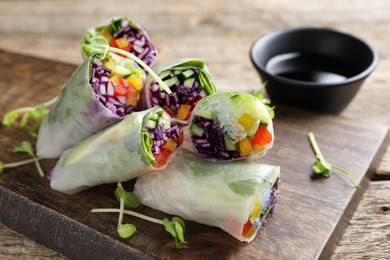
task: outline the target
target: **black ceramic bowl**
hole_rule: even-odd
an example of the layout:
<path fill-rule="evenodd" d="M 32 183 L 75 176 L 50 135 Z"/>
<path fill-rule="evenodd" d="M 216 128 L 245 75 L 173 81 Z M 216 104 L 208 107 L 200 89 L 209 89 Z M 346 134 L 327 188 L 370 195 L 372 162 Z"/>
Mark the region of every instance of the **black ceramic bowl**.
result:
<path fill-rule="evenodd" d="M 271 100 L 276 103 L 285 104 L 310 110 L 314 110 L 326 113 L 340 113 L 350 102 L 354 97 L 365 79 L 374 69 L 378 61 L 378 55 L 372 47 L 362 40 L 350 35 L 330 29 L 320 28 L 298 28 L 294 29 L 288 29 L 272 32 L 256 40 L 252 46 L 250 53 L 251 59 L 263 82 L 267 82 L 266 90 Z"/>

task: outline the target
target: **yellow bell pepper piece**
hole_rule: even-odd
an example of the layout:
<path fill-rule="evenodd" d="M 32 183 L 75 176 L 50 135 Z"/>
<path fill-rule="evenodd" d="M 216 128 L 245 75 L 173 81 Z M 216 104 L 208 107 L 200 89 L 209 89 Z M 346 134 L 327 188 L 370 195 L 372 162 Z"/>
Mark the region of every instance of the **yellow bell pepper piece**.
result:
<path fill-rule="evenodd" d="M 167 148 L 171 150 L 172 151 L 174 151 L 176 149 L 177 145 L 177 143 L 171 139 L 169 137 L 167 141 L 162 147 L 163 148 Z"/>
<path fill-rule="evenodd" d="M 177 119 L 181 120 L 185 120 L 189 114 L 190 112 L 191 106 L 183 104 L 184 105 L 180 105 L 177 112 Z"/>
<path fill-rule="evenodd" d="M 255 125 L 256 121 L 251 115 L 250 115 L 246 113 L 244 113 L 238 120 L 237 122 L 245 128 L 245 130 L 247 130 L 251 128 L 254 123 Z"/>
<path fill-rule="evenodd" d="M 108 67 L 111 71 L 115 68 L 116 62 L 116 60 L 112 58 L 111 58 L 107 61 L 108 60 L 104 60 L 103 64 L 107 69 Z"/>
<path fill-rule="evenodd" d="M 127 81 L 131 83 L 134 88 L 138 91 L 142 90 L 143 86 L 143 78 L 137 75 L 137 74 L 133 74 L 126 78 Z"/>
<path fill-rule="evenodd" d="M 99 35 L 105 37 L 103 38 L 107 38 L 106 39 L 109 44 L 112 42 L 113 38 L 110 32 L 106 30 L 104 30 L 100 32 Z"/>
<path fill-rule="evenodd" d="M 256 203 L 252 212 L 252 214 L 250 220 L 253 224 L 255 221 L 259 216 L 261 211 L 261 207 L 260 203 L 256 202 Z"/>
<path fill-rule="evenodd" d="M 254 230 L 253 225 L 248 231 L 245 235 L 244 233 L 244 237 L 249 238 L 253 236 L 254 232 Z"/>
<path fill-rule="evenodd" d="M 240 155 L 242 156 L 246 156 L 252 153 L 253 149 L 250 140 L 248 138 L 244 138 L 244 139 L 238 142 L 239 150 Z"/>
<path fill-rule="evenodd" d="M 126 48 L 129 44 L 129 41 L 125 38 L 123 37 L 115 40 L 117 45 L 118 45 L 118 47 L 122 49 L 122 48 Z"/>

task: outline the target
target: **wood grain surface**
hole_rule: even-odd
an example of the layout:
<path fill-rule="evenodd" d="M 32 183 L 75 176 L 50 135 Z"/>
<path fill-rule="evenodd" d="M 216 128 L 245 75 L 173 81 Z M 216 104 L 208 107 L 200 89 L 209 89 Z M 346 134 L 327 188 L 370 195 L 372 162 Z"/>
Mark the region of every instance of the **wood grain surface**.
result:
<path fill-rule="evenodd" d="M 15 230 L 71 258 L 101 259 L 126 257 L 181 258 L 229 258 L 233 257 L 244 258 L 254 255 L 264 258 L 272 254 L 280 258 L 301 257 L 309 259 L 330 257 L 340 239 L 377 166 L 389 141 L 387 127 L 376 124 L 363 124 L 359 121 L 307 112 L 289 107 L 278 106 L 274 122 L 275 140 L 274 147 L 260 162 L 280 165 L 282 170 L 283 188 L 282 197 L 273 216 L 251 244 L 241 243 L 220 230 L 187 221 L 187 239 L 191 248 L 182 251 L 174 250 L 172 240 L 160 226 L 150 224 L 138 219 L 131 219 L 139 231 L 132 239 L 121 240 L 116 233 L 116 214 L 90 214 L 91 208 L 108 207 L 116 207 L 118 203 L 113 195 L 114 185 L 104 185 L 70 196 L 51 190 L 47 179 L 38 177 L 34 166 L 28 166 L 7 170 L 0 179 L 0 221 Z M 74 66 L 0 51 L 0 58 L 5 66 L 0 73 L 0 87 L 5 92 L 0 98 L 0 111 L 4 111 L 9 105 L 18 107 L 30 102 L 33 96 L 40 92 L 39 99 L 47 100 L 53 97 L 60 89 L 61 83 L 66 81 L 75 68 Z M 309 131 L 314 132 L 323 152 L 331 162 L 350 170 L 357 181 L 362 187 L 358 189 L 352 187 L 345 176 L 334 174 L 332 178 L 324 179 L 309 176 L 315 158 L 307 137 Z M 0 133 L 0 141 L 4 149 L 0 152 L 0 156 L 4 162 L 11 162 L 21 158 L 11 151 L 14 146 L 26 139 L 34 143 L 31 137 L 21 129 L 1 128 Z M 146 207 L 141 211 L 161 219 L 170 216 Z M 41 163 L 47 174 L 53 167 L 55 160 L 46 160 Z M 306 245 L 305 251 L 297 251 Z M 35 80 L 38 84 L 28 85 Z M 352 140 L 359 140 L 358 144 Z"/>
<path fill-rule="evenodd" d="M 263 0 L 215 1 L 202 0 L 177 2 L 172 0 L 154 1 L 150 0 L 142 1 L 105 1 L 25 0 L 11 1 L 1 0 L 0 5 L 0 48 L 12 51 L 75 64 L 80 63 L 79 40 L 84 30 L 94 24 L 113 15 L 129 15 L 146 27 L 159 49 L 161 63 L 174 58 L 191 56 L 205 59 L 218 85 L 228 88 L 238 88 L 248 89 L 258 86 L 260 82 L 249 61 L 248 54 L 251 43 L 258 37 L 275 29 L 299 26 L 330 27 L 354 34 L 370 42 L 379 52 L 380 62 L 376 70 L 367 80 L 354 100 L 339 117 L 377 122 L 390 127 L 390 93 L 389 89 L 390 77 L 390 50 L 387 46 L 390 41 L 390 2 L 386 0 L 356 0 L 352 2 L 334 0 L 314 1 Z M 388 149 L 376 172 L 375 181 L 371 182 L 362 202 L 367 201 L 367 207 L 359 206 L 334 254 L 337 259 L 376 258 L 386 258 L 390 250 L 388 239 L 390 232 L 388 226 L 382 224 L 388 222 L 389 211 L 375 209 L 376 202 L 384 200 L 384 208 L 389 206 L 390 196 L 388 180 L 390 179 L 390 153 Z M 0 224 L 0 258 L 28 259 L 44 257 L 46 253 L 36 253 L 32 247 L 22 245 L 35 243 L 27 239 L 20 243 L 21 236 L 2 236 L 10 230 Z M 370 250 L 354 250 L 355 240 Z M 30 104 L 35 104 L 43 99 L 38 95 L 31 97 Z M 371 218 L 366 215 L 367 211 L 372 213 Z M 362 224 L 365 230 L 359 230 Z M 383 252 L 382 256 L 375 252 Z"/>

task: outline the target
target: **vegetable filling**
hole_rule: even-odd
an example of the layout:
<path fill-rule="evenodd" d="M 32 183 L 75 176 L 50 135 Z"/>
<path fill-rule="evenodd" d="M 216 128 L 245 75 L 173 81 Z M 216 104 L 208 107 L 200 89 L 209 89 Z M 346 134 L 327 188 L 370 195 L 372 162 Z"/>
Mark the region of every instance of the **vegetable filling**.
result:
<path fill-rule="evenodd" d="M 167 85 L 171 90 L 173 94 L 167 94 L 164 90 L 160 88 L 158 83 L 154 83 L 150 89 L 151 104 L 154 106 L 160 106 L 171 116 L 181 120 L 189 120 L 192 111 L 199 100 L 208 95 L 208 93 L 201 87 L 199 79 L 199 71 L 195 69 L 188 69 L 186 70 L 169 70 L 161 72 L 159 76 Z"/>
<path fill-rule="evenodd" d="M 259 228 L 267 222 L 267 218 L 272 214 L 276 206 L 276 202 L 278 201 L 279 197 L 279 186 L 280 178 L 278 177 L 269 192 L 268 197 L 263 198 L 262 196 L 259 200 L 261 202 L 256 202 L 251 213 L 250 214 L 247 221 L 244 226 L 242 230 L 242 235 L 247 238 L 252 237 Z M 262 201 L 265 205 L 260 205 Z"/>
<path fill-rule="evenodd" d="M 100 35 L 107 39 L 108 42 L 111 47 L 119 48 L 133 54 L 145 62 L 149 66 L 153 66 L 157 59 L 157 51 L 155 47 L 150 40 L 146 35 L 145 31 L 140 28 L 134 23 L 128 20 L 124 19 L 115 21 L 110 25 L 106 27 L 98 33 Z"/>
<path fill-rule="evenodd" d="M 167 164 L 168 160 L 173 153 L 183 142 L 183 131 L 181 126 L 177 125 L 171 126 L 170 121 L 164 118 L 163 110 L 150 117 L 146 123 L 145 129 L 147 134 L 150 141 L 149 147 L 152 155 L 149 156 L 153 166 L 159 168 Z"/>
<path fill-rule="evenodd" d="M 92 73 L 90 82 L 100 102 L 115 114 L 122 117 L 131 113 L 137 110 L 139 98 L 139 93 L 143 87 L 143 73 L 141 69 L 136 69 L 130 64 L 123 64 L 123 62 L 117 62 L 118 59 L 114 59 L 112 56 L 103 61 L 92 61 Z"/>
<path fill-rule="evenodd" d="M 261 112 L 253 103 L 251 105 L 252 96 L 241 96 L 241 94 L 234 94 L 233 96 L 221 95 L 217 98 L 213 99 L 209 97 L 200 103 L 193 112 L 193 117 L 190 126 L 191 140 L 200 157 L 205 158 L 215 158 L 221 160 L 228 160 L 262 153 L 273 140 L 273 135 L 268 129 L 268 120 L 266 114 Z"/>

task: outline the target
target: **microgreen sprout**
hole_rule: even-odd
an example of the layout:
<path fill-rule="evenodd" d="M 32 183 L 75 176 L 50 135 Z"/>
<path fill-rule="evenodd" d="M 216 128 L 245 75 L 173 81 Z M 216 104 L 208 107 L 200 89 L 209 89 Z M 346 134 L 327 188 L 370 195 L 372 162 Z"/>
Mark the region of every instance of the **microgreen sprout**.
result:
<path fill-rule="evenodd" d="M 313 166 L 312 169 L 314 174 L 316 174 L 321 175 L 325 177 L 329 177 L 332 173 L 333 170 L 335 169 L 347 175 L 350 181 L 356 188 L 360 187 L 353 178 L 351 173 L 344 169 L 340 167 L 330 163 L 325 160 L 319 148 L 314 135 L 312 132 L 309 132 L 308 135 L 309 140 L 314 151 L 316 156 L 317 160 Z"/>
<path fill-rule="evenodd" d="M 40 176 L 43 177 L 46 175 L 44 173 L 39 162 L 40 158 L 36 157 L 34 148 L 31 144 L 31 143 L 27 141 L 23 141 L 20 146 L 18 146 L 14 147 L 13 151 L 16 152 L 25 153 L 29 154 L 32 158 L 32 162 L 34 162 L 38 171 Z M 18 163 L 14 163 L 16 166 L 15 167 L 23 165 L 22 163 L 21 165 L 19 161 L 19 165 L 17 165 Z M 22 161 L 25 162 L 31 162 L 28 160 L 26 161 Z M 10 168 L 9 166 L 6 168 Z"/>
<path fill-rule="evenodd" d="M 123 223 L 124 205 L 124 199 L 122 198 L 120 198 L 120 208 L 118 221 L 117 230 L 118 234 L 123 238 L 128 238 L 132 236 L 136 231 L 136 227 L 134 225 L 130 224 L 123 224 L 122 221 Z"/>
<path fill-rule="evenodd" d="M 174 217 L 170 220 L 166 218 L 162 220 L 158 219 L 133 211 L 129 210 L 125 210 L 124 207 L 129 204 L 133 207 L 138 203 L 139 206 L 138 199 L 134 193 L 125 191 L 121 183 L 118 183 L 115 195 L 120 202 L 120 208 L 106 208 L 92 209 L 91 212 L 94 213 L 119 213 L 119 216 L 117 230 L 118 234 L 123 238 L 127 238 L 132 236 L 136 230 L 135 226 L 131 224 L 122 224 L 124 214 L 132 216 L 148 221 L 152 223 L 163 225 L 166 231 L 171 234 L 175 241 L 175 247 L 178 249 L 187 248 L 185 239 L 184 241 L 185 226 L 184 221 L 178 217 Z"/>
<path fill-rule="evenodd" d="M 264 83 L 259 90 L 253 90 L 251 94 L 257 98 L 263 103 L 272 119 L 274 119 L 275 115 L 274 108 L 275 110 L 275 107 L 271 107 L 269 106 L 271 102 L 270 100 L 266 98 L 264 94 L 265 92 L 265 85 L 268 83 Z"/>
<path fill-rule="evenodd" d="M 3 169 L 12 168 L 16 168 L 25 165 L 37 162 L 35 158 L 30 158 L 32 159 L 29 159 L 17 162 L 11 163 L 6 163 L 8 164 L 2 163 L 0 161 L 0 174 L 5 170 Z M 39 160 L 42 158 L 36 158 Z"/>
<path fill-rule="evenodd" d="M 96 36 L 91 39 L 89 43 L 84 43 L 81 47 L 84 53 L 91 54 L 97 54 L 101 58 L 105 58 L 108 52 L 111 52 L 115 53 L 120 54 L 133 60 L 146 70 L 154 79 L 168 94 L 172 93 L 170 89 L 158 76 L 151 68 L 140 59 L 134 55 L 126 51 L 114 47 L 110 47 L 107 40 L 101 36 Z"/>
<path fill-rule="evenodd" d="M 134 193 L 126 191 L 123 187 L 121 183 L 120 182 L 117 184 L 117 188 L 114 193 L 119 203 L 122 198 L 124 201 L 124 205 L 129 208 L 138 208 L 140 204 L 139 205 L 139 201 L 137 197 Z"/>
<path fill-rule="evenodd" d="M 57 101 L 57 97 L 56 97 L 46 102 L 35 106 L 30 106 L 18 108 L 10 111 L 5 114 L 2 121 L 2 126 L 9 127 L 15 124 L 17 120 L 21 117 L 19 124 L 19 128 L 25 128 L 30 117 L 36 119 L 36 123 L 33 127 L 29 132 L 32 136 L 36 137 L 40 126 L 46 116 L 49 112 L 48 107 L 55 103 Z"/>

